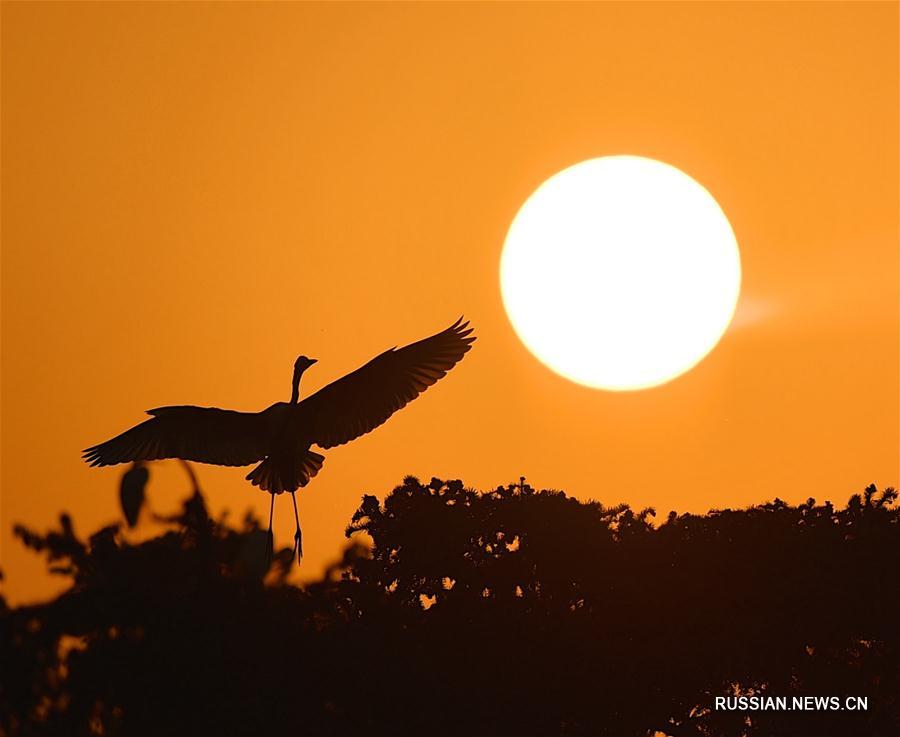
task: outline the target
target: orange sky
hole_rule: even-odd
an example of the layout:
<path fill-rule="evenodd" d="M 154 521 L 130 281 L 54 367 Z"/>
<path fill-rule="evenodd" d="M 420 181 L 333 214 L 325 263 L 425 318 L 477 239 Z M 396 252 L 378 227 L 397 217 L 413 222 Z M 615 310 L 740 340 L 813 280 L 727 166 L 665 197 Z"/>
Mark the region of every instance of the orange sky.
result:
<path fill-rule="evenodd" d="M 457 477 L 482 488 L 518 478 L 603 501 L 686 511 L 812 496 L 841 502 L 868 483 L 898 484 L 898 7 L 896 3 L 488 4 L 2 4 L 2 493 L 0 553 L 7 597 L 16 602 L 52 592 L 41 561 L 11 537 L 13 522 L 45 528 L 66 508 L 83 534 L 118 518 L 117 469 L 88 469 L 78 451 L 140 422 L 144 408 L 183 403 L 255 410 L 289 397 L 293 359 L 302 352 L 320 359 L 302 383 L 306 394 L 386 348 L 428 335 L 465 313 L 477 328 L 480 342 L 450 376 L 371 435 L 327 453 L 323 473 L 300 495 L 308 575 L 339 553 L 345 526 L 364 492 L 385 493 L 405 475 Z M 498 265 L 505 232 L 524 199 L 548 176 L 579 160 L 620 152 L 654 157 L 681 168 L 708 188 L 728 215 L 741 248 L 745 281 L 737 318 L 717 348 L 694 370 L 665 386 L 641 392 L 607 393 L 572 384 L 540 365 L 516 339 L 499 298 Z M 246 471 L 197 466 L 213 510 L 268 512 L 268 496 L 242 481 Z M 176 463 L 155 464 L 149 495 L 154 510 L 170 512 L 189 487 Z M 278 543 L 290 544 L 294 523 L 284 497 L 276 516 Z"/>

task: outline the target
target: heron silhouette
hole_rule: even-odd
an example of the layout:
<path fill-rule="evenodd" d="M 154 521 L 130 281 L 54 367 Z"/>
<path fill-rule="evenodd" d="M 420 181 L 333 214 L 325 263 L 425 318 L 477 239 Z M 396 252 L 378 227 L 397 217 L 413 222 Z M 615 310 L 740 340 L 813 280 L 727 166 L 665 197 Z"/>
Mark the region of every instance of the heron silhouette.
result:
<path fill-rule="evenodd" d="M 324 456 L 310 449 L 312 445 L 325 449 L 345 444 L 374 429 L 440 379 L 461 360 L 476 339 L 462 316 L 450 327 L 434 335 L 399 349 L 389 348 L 358 369 L 299 401 L 299 384 L 304 372 L 318 361 L 301 355 L 294 364 L 290 402 L 278 402 L 258 413 L 192 406 L 167 406 L 146 411 L 152 418 L 105 442 L 85 449 L 82 458 L 92 466 L 108 466 L 122 463 L 173 458 L 223 466 L 243 466 L 260 462 L 245 478 L 271 495 L 269 522 L 269 556 L 272 548 L 272 527 L 275 495 L 291 492 L 296 524 L 294 552 L 302 557 L 302 537 L 295 495 L 297 489 L 308 484 L 323 466 Z"/>

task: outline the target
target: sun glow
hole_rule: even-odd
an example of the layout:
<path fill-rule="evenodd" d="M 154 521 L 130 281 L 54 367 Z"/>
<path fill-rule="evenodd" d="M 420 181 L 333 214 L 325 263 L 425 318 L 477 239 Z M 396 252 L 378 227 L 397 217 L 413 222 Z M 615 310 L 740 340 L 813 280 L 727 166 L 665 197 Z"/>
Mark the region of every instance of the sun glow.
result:
<path fill-rule="evenodd" d="M 741 271 L 737 242 L 726 216 L 707 190 L 680 170 L 655 160 L 633 156 L 613 156 L 587 160 L 563 170 L 544 182 L 526 201 L 512 222 L 502 252 L 500 274 L 503 300 L 514 329 L 532 353 L 555 372 L 584 385 L 611 390 L 643 389 L 664 383 L 691 369 L 714 348 L 731 321 L 740 291 Z"/>

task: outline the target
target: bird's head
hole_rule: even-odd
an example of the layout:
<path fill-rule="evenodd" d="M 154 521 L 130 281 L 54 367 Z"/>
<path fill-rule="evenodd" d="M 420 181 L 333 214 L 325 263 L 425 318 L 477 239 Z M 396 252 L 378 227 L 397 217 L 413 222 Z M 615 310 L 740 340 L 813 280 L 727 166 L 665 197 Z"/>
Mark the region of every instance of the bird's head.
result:
<path fill-rule="evenodd" d="M 302 372 L 317 362 L 317 359 L 309 358 L 307 356 L 301 355 L 296 360 L 294 366 L 294 370 L 297 372 Z"/>
<path fill-rule="evenodd" d="M 309 358 L 301 354 L 296 360 L 294 366 L 292 382 L 292 394 L 290 402 L 295 405 L 299 399 L 299 387 L 300 379 L 305 370 L 318 361 L 315 359 Z"/>

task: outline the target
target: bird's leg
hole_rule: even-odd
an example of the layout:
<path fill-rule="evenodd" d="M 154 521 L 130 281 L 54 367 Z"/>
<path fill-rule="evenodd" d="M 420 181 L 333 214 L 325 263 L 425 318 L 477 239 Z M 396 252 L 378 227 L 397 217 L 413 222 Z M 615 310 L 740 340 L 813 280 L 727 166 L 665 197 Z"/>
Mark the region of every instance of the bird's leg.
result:
<path fill-rule="evenodd" d="M 294 551 L 298 558 L 298 565 L 302 556 L 302 536 L 296 500 L 295 492 L 291 492 L 292 496 L 296 527 L 294 546 Z"/>
<path fill-rule="evenodd" d="M 275 495 L 273 492 L 271 496 L 269 521 L 266 548 L 266 568 L 268 569 L 271 564 L 274 546 L 274 540 L 272 526 L 273 528 L 273 519 Z"/>

